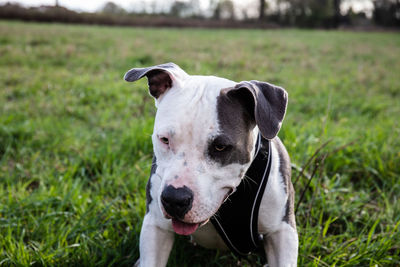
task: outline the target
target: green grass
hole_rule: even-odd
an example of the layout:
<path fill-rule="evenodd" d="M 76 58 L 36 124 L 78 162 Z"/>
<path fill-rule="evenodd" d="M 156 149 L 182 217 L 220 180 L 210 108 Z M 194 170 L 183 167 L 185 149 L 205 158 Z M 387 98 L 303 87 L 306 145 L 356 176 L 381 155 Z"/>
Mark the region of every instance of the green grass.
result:
<path fill-rule="evenodd" d="M 254 79 L 268 81 L 285 87 L 289 93 L 289 108 L 280 134 L 296 167 L 302 167 L 322 144 L 331 140 L 319 155 L 329 154 L 319 167 L 297 212 L 297 219 L 300 242 L 298 266 L 400 266 L 400 124 L 400 35 L 396 33 L 372 33 L 295 30 L 231 30 L 151 29 L 43 24 L 29 24 L 1 21 L 0 29 L 0 265 L 23 266 L 130 266 L 137 260 L 140 227 L 145 211 L 145 185 L 150 170 L 152 147 L 150 138 L 155 110 L 153 101 L 147 92 L 146 80 L 131 85 L 121 80 L 127 69 L 173 61 L 191 74 L 217 75 L 238 81 Z M 178 238 L 169 261 L 169 266 L 234 266 L 237 260 L 231 254 L 194 247 L 184 238 Z M 297 200 L 308 181 L 303 176 L 296 185 Z M 254 256 L 241 264 L 254 266 L 260 260 Z M 298 168 L 293 170 L 294 179 L 299 173 Z M 310 174 L 315 163 L 305 171 Z"/>

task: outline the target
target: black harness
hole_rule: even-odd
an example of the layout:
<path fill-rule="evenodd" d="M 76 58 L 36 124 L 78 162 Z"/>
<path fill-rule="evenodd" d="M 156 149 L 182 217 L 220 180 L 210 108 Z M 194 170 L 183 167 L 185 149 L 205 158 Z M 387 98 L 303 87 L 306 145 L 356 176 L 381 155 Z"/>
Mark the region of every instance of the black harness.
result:
<path fill-rule="evenodd" d="M 258 214 L 261 201 L 268 179 L 271 167 L 271 154 L 270 141 L 264 138 L 259 134 L 256 144 L 256 152 L 254 159 L 246 173 L 244 178 L 237 188 L 221 206 L 216 214 L 210 219 L 217 231 L 231 251 L 240 256 L 244 256 L 254 252 L 264 255 L 263 242 L 263 238 L 258 231 Z"/>

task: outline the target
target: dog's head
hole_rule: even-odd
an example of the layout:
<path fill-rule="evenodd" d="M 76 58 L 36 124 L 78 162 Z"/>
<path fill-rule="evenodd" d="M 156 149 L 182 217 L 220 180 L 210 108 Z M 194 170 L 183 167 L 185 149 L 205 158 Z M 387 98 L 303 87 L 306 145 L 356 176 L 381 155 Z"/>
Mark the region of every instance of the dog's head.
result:
<path fill-rule="evenodd" d="M 145 76 L 148 78 L 149 92 L 155 98 L 157 110 L 152 138 L 157 167 L 156 178 L 161 180 L 157 202 L 166 218 L 172 218 L 173 229 L 180 234 L 191 234 L 201 224 L 206 222 L 217 210 L 230 193 L 234 191 L 241 181 L 254 156 L 255 144 L 259 131 L 265 138 L 272 139 L 277 135 L 286 111 L 287 94 L 284 89 L 265 82 L 247 81 L 238 83 L 225 79 L 212 76 L 190 76 L 175 64 L 169 63 L 145 68 L 133 68 L 125 74 L 125 81 L 133 82 Z"/>

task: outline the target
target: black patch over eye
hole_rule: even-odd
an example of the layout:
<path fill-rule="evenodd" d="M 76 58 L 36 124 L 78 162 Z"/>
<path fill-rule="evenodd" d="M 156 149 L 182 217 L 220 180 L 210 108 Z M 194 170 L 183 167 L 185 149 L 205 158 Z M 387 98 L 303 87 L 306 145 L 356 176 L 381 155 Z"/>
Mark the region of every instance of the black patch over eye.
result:
<path fill-rule="evenodd" d="M 205 153 L 207 158 L 220 164 L 223 166 L 236 163 L 243 164 L 248 163 L 251 159 L 251 153 L 253 146 L 253 139 L 252 132 L 255 126 L 255 122 L 253 117 L 254 107 L 252 94 L 238 94 L 232 95 L 225 93 L 228 88 L 221 90 L 220 94 L 217 98 L 217 106 L 219 129 L 220 134 L 217 136 L 210 136 L 209 142 Z"/>
<path fill-rule="evenodd" d="M 210 149 L 214 150 L 216 152 L 227 152 L 232 149 L 233 145 L 231 145 L 231 141 L 226 136 L 220 135 L 222 136 L 218 136 L 211 141 L 210 145 Z"/>
<path fill-rule="evenodd" d="M 212 160 L 219 163 L 223 166 L 228 165 L 234 163 L 241 163 L 239 164 L 247 163 L 250 159 L 249 154 L 246 149 L 244 151 L 239 148 L 237 143 L 234 143 L 228 136 L 224 135 L 220 135 L 209 140 L 208 146 L 206 152 L 207 157 Z"/>
<path fill-rule="evenodd" d="M 234 147 L 233 146 L 228 138 L 224 136 L 218 136 L 210 141 L 208 146 L 207 153 L 210 158 L 218 162 L 222 163 L 226 161 L 226 159 L 230 157 L 230 154 Z"/>

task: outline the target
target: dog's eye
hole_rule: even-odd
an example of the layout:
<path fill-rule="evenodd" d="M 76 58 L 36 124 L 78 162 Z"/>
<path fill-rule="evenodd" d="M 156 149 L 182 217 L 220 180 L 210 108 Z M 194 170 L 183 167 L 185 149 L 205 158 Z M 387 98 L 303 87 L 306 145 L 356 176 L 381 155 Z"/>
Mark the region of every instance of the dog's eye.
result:
<path fill-rule="evenodd" d="M 233 146 L 232 146 L 230 141 L 226 138 L 223 136 L 218 136 L 212 141 L 209 147 L 211 153 L 215 153 L 218 154 L 222 152 L 227 152 L 232 149 Z"/>
<path fill-rule="evenodd" d="M 219 144 L 214 144 L 213 147 L 214 151 L 218 153 L 219 152 L 229 152 L 232 148 L 232 146 L 231 145 Z"/>
<path fill-rule="evenodd" d="M 215 146 L 214 144 L 214 149 L 219 152 L 225 151 L 224 150 L 228 147 L 226 145 L 216 144 Z"/>
<path fill-rule="evenodd" d="M 169 139 L 165 137 L 160 137 L 159 140 L 163 143 L 167 145 L 169 144 Z"/>

